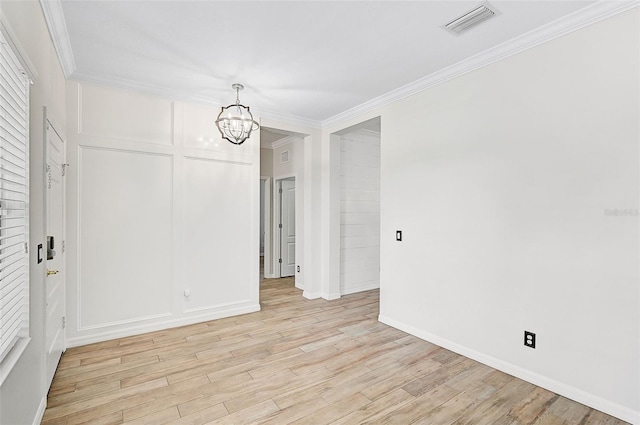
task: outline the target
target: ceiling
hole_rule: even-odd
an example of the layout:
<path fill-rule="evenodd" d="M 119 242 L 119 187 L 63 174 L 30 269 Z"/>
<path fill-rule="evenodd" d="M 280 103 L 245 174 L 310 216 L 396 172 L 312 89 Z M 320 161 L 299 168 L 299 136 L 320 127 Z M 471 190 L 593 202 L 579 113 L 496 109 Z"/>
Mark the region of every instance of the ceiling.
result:
<path fill-rule="evenodd" d="M 393 91 L 590 5 L 595 1 L 533 1 L 527 0 L 489 1 L 499 14 L 458 37 L 444 30 L 442 25 L 479 5 L 477 1 L 140 1 L 61 0 L 61 18 L 47 21 L 56 26 L 51 32 L 66 41 L 56 44 L 67 75 L 72 78 L 102 83 L 185 99 L 216 104 L 228 104 L 236 101 L 231 83 L 240 82 L 246 86 L 239 99 L 260 116 L 281 117 L 319 125 L 337 115 L 384 96 Z"/>

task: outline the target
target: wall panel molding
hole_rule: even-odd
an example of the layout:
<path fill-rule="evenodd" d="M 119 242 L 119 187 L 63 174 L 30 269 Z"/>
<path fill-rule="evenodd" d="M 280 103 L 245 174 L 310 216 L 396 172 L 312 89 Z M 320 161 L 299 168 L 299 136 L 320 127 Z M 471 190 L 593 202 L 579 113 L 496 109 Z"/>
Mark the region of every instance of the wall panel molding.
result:
<path fill-rule="evenodd" d="M 122 338 L 160 330 L 200 323 L 227 317 L 251 313 L 260 311 L 260 304 L 245 304 L 239 303 L 201 314 L 194 314 L 187 316 L 172 316 L 172 319 L 156 321 L 150 323 L 132 326 L 122 327 L 118 329 L 106 330 L 102 332 L 93 332 L 75 336 L 67 339 L 67 346 L 70 348 L 118 338 Z"/>
<path fill-rule="evenodd" d="M 258 227 L 250 222 L 258 215 L 259 137 L 252 138 L 240 147 L 224 144 L 220 149 L 197 145 L 197 137 L 214 137 L 215 128 L 209 118 L 211 107 L 103 86 L 98 86 L 76 81 L 67 81 L 70 127 L 78 126 L 69 137 L 69 159 L 73 164 L 69 177 L 70 214 L 69 251 L 70 264 L 68 302 L 68 344 L 74 346 L 252 312 L 260 309 L 258 298 L 258 265 L 249 256 L 248 244 L 255 240 L 256 259 L 258 254 Z M 104 250 L 94 242 L 101 237 L 112 246 Z M 138 121 L 140 106 L 149 106 Z M 193 295 L 185 296 L 185 289 L 189 289 Z"/>
<path fill-rule="evenodd" d="M 103 323 L 95 325 L 87 326 L 80 326 L 76 329 L 80 332 L 87 331 L 92 331 L 98 329 L 118 327 L 123 327 L 120 325 L 127 325 L 159 319 L 172 316 L 172 312 L 167 312 L 158 314 L 146 316 L 142 316 L 130 319 L 110 322 Z"/>
<path fill-rule="evenodd" d="M 134 142 L 165 145 L 174 145 L 174 123 L 175 117 L 174 110 L 175 104 L 173 100 L 147 95 L 132 91 L 118 90 L 92 84 L 79 83 L 79 120 L 78 131 L 80 135 Z"/>
<path fill-rule="evenodd" d="M 171 273 L 170 267 L 161 274 L 161 269 L 172 263 L 172 251 L 170 240 L 163 230 L 149 227 L 151 223 L 171 226 L 173 222 L 173 155 L 102 147 L 78 146 L 78 204 L 77 243 L 79 250 L 77 261 L 76 303 L 77 311 L 76 330 L 80 332 L 161 318 L 171 315 L 170 288 L 154 287 L 156 280 L 159 286 L 165 275 Z M 145 295 L 136 291 L 135 285 L 145 284 L 154 300 L 141 305 L 134 300 Z M 164 255 L 154 267 L 145 268 L 138 261 L 149 261 L 149 251 Z M 144 191 L 127 193 L 134 187 L 132 179 L 137 179 L 146 184 Z M 146 207 L 149 218 L 146 223 L 136 222 Z M 108 299 L 118 294 L 123 301 L 112 303 Z M 158 187 L 156 183 L 162 178 L 169 185 Z M 164 206 L 164 211 L 154 208 L 150 209 L 145 205 Z M 105 311 L 99 313 L 102 300 L 107 307 Z M 95 304 L 92 308 L 84 308 L 87 302 Z M 131 250 L 131 256 L 124 255 L 124 250 Z M 143 171 L 136 171 L 139 166 L 147 166 Z M 136 200 L 132 198 L 147 196 L 144 200 Z M 124 283 L 128 279 L 132 279 L 129 287 Z M 119 201 L 135 203 L 130 205 L 123 204 Z M 128 310 L 125 300 L 130 298 Z M 84 208 L 89 208 L 91 212 L 85 213 Z M 112 285 L 106 290 L 102 285 Z M 105 280 L 105 276 L 111 276 L 111 280 Z M 138 207 L 130 209 L 136 202 Z M 106 179 L 101 180 L 101 172 Z M 89 161 L 88 155 L 94 155 Z M 104 241 L 95 241 L 96 237 Z M 125 161 L 132 162 L 126 166 Z M 147 232 L 137 235 L 136 232 Z M 138 276 L 133 279 L 129 275 Z"/>

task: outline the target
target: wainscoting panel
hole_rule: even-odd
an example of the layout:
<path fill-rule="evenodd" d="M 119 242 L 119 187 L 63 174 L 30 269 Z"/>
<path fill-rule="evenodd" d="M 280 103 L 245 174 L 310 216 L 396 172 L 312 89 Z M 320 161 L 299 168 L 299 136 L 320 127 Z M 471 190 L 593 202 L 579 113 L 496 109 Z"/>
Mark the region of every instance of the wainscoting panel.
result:
<path fill-rule="evenodd" d="M 84 83 L 79 86 L 79 118 L 78 133 L 83 135 L 98 136 L 105 138 L 169 145 L 173 142 L 172 122 L 173 118 L 173 104 L 171 100 L 124 90 L 116 90 L 91 84 Z"/>
<path fill-rule="evenodd" d="M 171 314 L 172 257 L 171 227 L 172 223 L 172 156 L 118 150 L 79 147 L 79 210 L 78 313 L 78 330 L 85 330 L 165 316 Z"/>
<path fill-rule="evenodd" d="M 250 165 L 196 158 L 184 158 L 183 175 L 184 216 L 182 237 L 184 269 L 182 282 L 185 290 L 190 290 L 190 297 L 185 297 L 184 310 L 189 312 L 202 310 L 250 299 L 250 265 L 247 261 L 247 253 L 251 242 L 250 231 L 252 215 L 250 210 L 252 203 L 251 192 L 245 189 L 251 185 Z"/>

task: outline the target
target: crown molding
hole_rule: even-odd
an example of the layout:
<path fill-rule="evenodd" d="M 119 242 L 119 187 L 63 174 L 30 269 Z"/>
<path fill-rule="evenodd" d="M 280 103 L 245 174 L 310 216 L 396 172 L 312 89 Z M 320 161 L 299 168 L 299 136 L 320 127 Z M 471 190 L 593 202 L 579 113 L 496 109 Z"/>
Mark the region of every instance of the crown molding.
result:
<path fill-rule="evenodd" d="M 290 144 L 301 139 L 298 135 L 292 135 L 276 141 L 271 144 L 273 150 L 274 149 L 279 148 Z"/>
<path fill-rule="evenodd" d="M 282 123 L 291 125 L 304 127 L 312 129 L 321 129 L 322 125 L 321 121 L 306 118 L 298 116 L 291 115 L 278 113 L 270 111 L 265 111 L 257 110 L 257 115 L 264 118 Z"/>
<path fill-rule="evenodd" d="M 129 90 L 155 96 L 169 98 L 174 100 L 191 102 L 203 104 L 214 107 L 221 107 L 222 105 L 213 101 L 209 98 L 205 96 L 195 95 L 185 95 L 184 92 L 141 82 L 122 78 L 103 75 L 97 75 L 76 70 L 69 78 L 75 81 L 111 87 L 124 90 Z"/>
<path fill-rule="evenodd" d="M 50 35 L 59 59 L 63 71 L 66 78 L 69 78 L 75 72 L 76 67 L 65 18 L 63 13 L 61 0 L 40 0 L 41 7 L 49 30 Z"/>
<path fill-rule="evenodd" d="M 140 82 L 121 78 L 102 75 L 96 75 L 79 71 L 75 71 L 69 78 L 83 82 L 109 86 L 122 89 L 135 91 L 157 96 L 161 96 L 183 101 L 194 102 L 217 107 L 223 106 L 207 97 L 196 95 L 188 95 L 183 92 Z M 320 121 L 305 118 L 291 115 L 263 111 L 258 109 L 251 109 L 252 113 L 257 117 L 269 119 L 280 123 L 314 129 L 321 129 L 321 125 Z"/>
<path fill-rule="evenodd" d="M 493 47 L 457 63 L 419 79 L 364 103 L 321 121 L 269 111 L 254 110 L 256 116 L 281 123 L 313 129 L 324 129 L 357 117 L 422 91 L 519 53 L 592 24 L 639 6 L 640 0 L 600 0 L 591 5 L 522 35 Z M 60 0 L 40 0 L 50 32 L 64 71 L 67 78 L 142 92 L 153 95 L 173 98 L 177 100 L 190 101 L 220 107 L 221 105 L 204 96 L 187 95 L 183 92 L 120 78 L 83 73 L 76 70 Z"/>
<path fill-rule="evenodd" d="M 30 80 L 32 84 L 38 81 L 38 74 L 36 68 L 30 60 L 25 50 L 19 42 L 19 40 L 15 32 L 4 15 L 0 12 L 0 31 L 16 56 L 20 62 L 20 64 Z"/>
<path fill-rule="evenodd" d="M 279 148 L 301 140 L 301 136 L 297 135 L 291 135 L 284 137 L 275 141 L 271 143 L 265 143 L 261 142 L 261 148 L 267 149 L 271 149 L 271 150 Z"/>
<path fill-rule="evenodd" d="M 601 0 L 593 4 L 512 39 L 415 81 L 322 121 L 321 126 L 325 128 L 356 117 L 450 80 L 539 45 L 636 7 L 640 6 L 640 0 Z"/>
<path fill-rule="evenodd" d="M 373 130 L 367 129 L 361 129 L 357 131 L 360 132 L 365 135 L 370 136 L 376 137 L 381 135 L 381 133 L 382 132 Z"/>

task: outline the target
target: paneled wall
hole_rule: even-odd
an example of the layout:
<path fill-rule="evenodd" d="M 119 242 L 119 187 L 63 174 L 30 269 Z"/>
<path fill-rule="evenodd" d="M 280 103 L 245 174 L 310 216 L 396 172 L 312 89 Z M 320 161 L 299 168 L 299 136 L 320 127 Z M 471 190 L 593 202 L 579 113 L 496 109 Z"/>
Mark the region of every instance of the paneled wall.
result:
<path fill-rule="evenodd" d="M 69 80 L 67 87 L 69 124 L 68 227 L 68 268 L 67 272 L 68 342 L 70 346 L 258 310 L 259 153 L 259 135 L 238 147 L 222 140 L 214 125 L 216 108 Z"/>
<path fill-rule="evenodd" d="M 340 146 L 340 294 L 347 294 L 377 288 L 380 282 L 380 133 L 367 130 L 359 130 L 342 136 Z"/>

